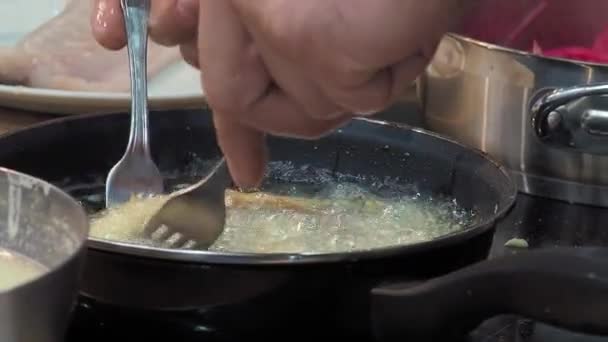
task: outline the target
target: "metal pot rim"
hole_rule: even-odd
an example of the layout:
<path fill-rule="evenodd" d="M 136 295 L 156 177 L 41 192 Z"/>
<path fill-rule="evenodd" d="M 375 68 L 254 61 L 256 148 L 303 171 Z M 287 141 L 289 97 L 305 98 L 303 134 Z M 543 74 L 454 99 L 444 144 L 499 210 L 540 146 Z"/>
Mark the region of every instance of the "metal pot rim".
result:
<path fill-rule="evenodd" d="M 495 44 L 486 42 L 462 35 L 450 32 L 445 35 L 451 37 L 457 40 L 465 42 L 479 48 L 495 51 L 500 53 L 511 54 L 522 56 L 529 58 L 533 58 L 545 61 L 564 63 L 572 65 L 577 65 L 596 68 L 608 68 L 608 64 L 598 63 L 594 62 L 580 61 L 565 58 L 546 56 L 544 56 L 521 50 L 510 48 Z"/>
<path fill-rule="evenodd" d="M 433 132 L 403 124 L 365 118 L 355 118 L 354 120 L 367 122 L 376 125 L 382 125 L 405 129 L 430 136 L 457 145 L 481 156 L 493 165 L 509 182 L 509 191 L 505 195 L 505 203 L 499 207 L 494 215 L 485 219 L 477 224 L 460 231 L 444 235 L 435 239 L 406 245 L 397 245 L 358 251 L 333 253 L 271 253 L 267 254 L 247 253 L 234 253 L 191 250 L 179 250 L 144 246 L 135 244 L 110 241 L 89 237 L 88 242 L 88 248 L 99 252 L 114 253 L 136 257 L 155 259 L 170 262 L 183 262 L 201 264 L 245 265 L 249 266 L 264 265 L 323 264 L 345 262 L 352 262 L 416 253 L 420 251 L 443 247 L 464 241 L 494 228 L 496 221 L 502 219 L 511 209 L 514 205 L 518 191 L 516 185 L 508 171 L 500 164 L 483 152 Z"/>
<path fill-rule="evenodd" d="M 85 236 L 88 236 L 90 229 L 89 220 L 85 212 L 69 194 L 57 186 L 40 178 L 13 169 L 0 166 L 0 174 L 16 177 L 26 181 L 30 184 L 40 185 L 44 187 L 44 192 L 48 194 L 52 191 L 57 196 L 61 199 L 74 205 L 74 214 L 78 216 L 75 217 Z M 44 271 L 25 282 L 0 291 L 0 296 L 5 296 L 20 291 L 25 288 L 35 286 L 58 273 L 68 265 L 74 262 L 74 260 L 81 258 L 89 240 L 80 236 L 75 248 L 59 262 L 55 265 L 51 267 L 44 266 Z M 40 260 L 33 259 L 38 263 Z"/>

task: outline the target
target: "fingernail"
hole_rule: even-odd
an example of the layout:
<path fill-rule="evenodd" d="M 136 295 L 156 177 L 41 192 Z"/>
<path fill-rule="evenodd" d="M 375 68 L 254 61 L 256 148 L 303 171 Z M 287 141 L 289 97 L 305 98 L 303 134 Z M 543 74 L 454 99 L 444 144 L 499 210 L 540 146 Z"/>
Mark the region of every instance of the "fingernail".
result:
<path fill-rule="evenodd" d="M 97 0 L 95 4 L 96 4 L 95 10 L 97 11 L 95 13 L 95 17 L 94 21 L 98 29 L 99 28 L 107 28 L 108 24 L 106 17 L 106 13 L 108 10 L 108 4 L 106 0 Z"/>
<path fill-rule="evenodd" d="M 250 193 L 259 192 L 260 190 L 260 188 L 258 187 L 247 187 L 245 188 L 238 186 L 237 189 L 239 192 L 246 193 Z"/>
<path fill-rule="evenodd" d="M 253 192 L 258 191 L 262 183 L 264 173 L 258 174 L 258 172 L 249 169 L 250 172 L 245 173 L 241 172 L 237 172 L 231 173 L 235 184 L 239 191 L 248 192 Z"/>
<path fill-rule="evenodd" d="M 337 111 L 326 115 L 325 118 L 331 120 L 336 119 L 341 117 L 345 114 L 347 114 L 343 111 Z"/>
<path fill-rule="evenodd" d="M 355 114 L 359 116 L 372 116 L 380 112 L 382 110 L 369 110 L 367 111 L 357 111 Z"/>
<path fill-rule="evenodd" d="M 119 5 L 112 6 L 115 3 L 108 0 L 98 0 L 96 8 L 95 23 L 99 26 L 97 27 L 105 29 L 111 26 L 115 22 L 123 22 L 117 18 L 122 18 L 122 12 Z"/>

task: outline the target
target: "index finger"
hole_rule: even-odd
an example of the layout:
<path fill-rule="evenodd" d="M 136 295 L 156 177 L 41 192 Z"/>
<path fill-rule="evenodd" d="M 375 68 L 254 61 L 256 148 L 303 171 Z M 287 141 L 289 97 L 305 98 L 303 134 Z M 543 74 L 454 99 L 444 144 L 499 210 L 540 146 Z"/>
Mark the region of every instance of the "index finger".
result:
<path fill-rule="evenodd" d="M 250 39 L 228 0 L 200 0 L 198 41 L 199 55 L 199 64 L 201 68 L 203 85 L 207 99 L 212 108 L 218 143 L 224 154 L 233 179 L 241 187 L 254 187 L 258 185 L 264 173 L 266 158 L 264 134 L 243 124 L 240 120 L 252 103 L 265 92 L 270 81 L 261 60 L 254 53 Z"/>

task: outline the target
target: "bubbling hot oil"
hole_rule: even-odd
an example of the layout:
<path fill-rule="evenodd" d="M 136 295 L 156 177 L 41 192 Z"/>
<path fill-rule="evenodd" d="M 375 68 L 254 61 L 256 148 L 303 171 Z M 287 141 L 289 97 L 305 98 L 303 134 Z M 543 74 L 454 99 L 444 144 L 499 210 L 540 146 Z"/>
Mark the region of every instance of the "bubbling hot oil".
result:
<path fill-rule="evenodd" d="M 466 228 L 474 222 L 475 214 L 460 207 L 453 199 L 437 198 L 417 192 L 414 186 L 403 185 L 394 179 L 383 179 L 335 174 L 329 171 L 305 167 L 296 167 L 286 162 L 275 162 L 270 165 L 270 173 L 267 178 L 273 180 L 263 187 L 264 192 L 301 200 L 310 210 L 300 210 L 287 206 L 271 206 L 255 200 L 256 194 L 249 194 L 250 201 L 247 206 L 231 206 L 231 196 L 227 195 L 227 220 L 224 232 L 209 249 L 214 251 L 244 253 L 320 253 L 343 252 L 417 243 L 434 239 Z M 91 236 L 101 239 L 158 246 L 158 242 L 144 237 L 142 231 L 146 220 L 164 203 L 165 195 L 149 199 L 136 199 L 121 207 L 101 211 L 92 215 Z M 185 186 L 179 183 L 175 188 Z"/>

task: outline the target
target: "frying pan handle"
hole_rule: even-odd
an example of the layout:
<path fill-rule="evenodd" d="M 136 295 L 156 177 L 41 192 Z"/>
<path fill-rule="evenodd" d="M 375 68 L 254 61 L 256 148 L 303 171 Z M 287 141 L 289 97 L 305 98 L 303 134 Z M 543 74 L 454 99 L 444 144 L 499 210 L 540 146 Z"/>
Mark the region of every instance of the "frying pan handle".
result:
<path fill-rule="evenodd" d="M 382 341 L 392 340 L 431 341 L 448 340 L 452 338 L 461 338 L 485 320 L 500 314 L 513 314 L 582 333 L 608 335 L 608 249 L 592 248 L 558 248 L 546 250 L 527 251 L 517 255 L 488 260 L 412 287 L 405 284 L 395 284 L 378 287 L 372 291 L 372 322 L 375 336 Z"/>
<path fill-rule="evenodd" d="M 608 95 L 608 82 L 560 89 L 543 89 L 536 94 L 532 101 L 531 111 L 532 127 L 537 137 L 544 143 L 558 148 L 599 155 L 608 155 L 608 149 L 608 120 L 607 101 L 604 96 L 594 96 L 596 95 Z"/>

